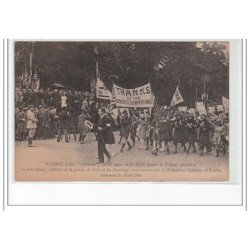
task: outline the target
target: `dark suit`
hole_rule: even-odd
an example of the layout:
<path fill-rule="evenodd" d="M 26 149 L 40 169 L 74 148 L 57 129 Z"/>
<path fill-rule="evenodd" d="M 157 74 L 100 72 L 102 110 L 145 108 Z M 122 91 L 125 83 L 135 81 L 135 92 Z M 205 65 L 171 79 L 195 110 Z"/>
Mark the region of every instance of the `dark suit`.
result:
<path fill-rule="evenodd" d="M 101 163 L 105 162 L 104 161 L 104 154 L 110 159 L 111 157 L 105 146 L 105 139 L 104 141 L 106 130 L 107 132 L 108 127 L 106 126 L 109 122 L 109 118 L 105 115 L 101 117 L 100 116 L 97 126 L 97 128 L 100 127 L 103 129 L 101 130 L 97 130 L 98 149 L 98 158 Z"/>

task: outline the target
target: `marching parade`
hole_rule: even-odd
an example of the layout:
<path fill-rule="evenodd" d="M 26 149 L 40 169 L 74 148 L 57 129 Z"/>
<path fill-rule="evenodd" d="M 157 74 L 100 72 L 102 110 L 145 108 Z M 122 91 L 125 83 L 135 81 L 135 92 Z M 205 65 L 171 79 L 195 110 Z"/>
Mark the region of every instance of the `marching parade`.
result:
<path fill-rule="evenodd" d="M 120 152 L 122 152 L 126 146 L 126 150 L 130 150 L 134 147 L 138 147 L 141 150 L 150 150 L 155 156 L 160 152 L 178 154 L 177 145 L 180 144 L 182 148 L 187 154 L 198 151 L 201 155 L 214 151 L 217 158 L 219 155 L 228 153 L 229 118 L 229 114 L 224 111 L 215 111 L 214 114 L 202 115 L 193 109 L 188 109 L 184 112 L 174 106 L 164 106 L 149 108 L 114 108 L 109 104 L 102 106 L 93 99 L 80 91 L 75 91 L 73 95 L 71 91 L 59 91 L 56 89 L 36 92 L 23 90 L 18 91 L 19 95 L 18 100 L 21 105 L 15 109 L 15 122 L 16 140 L 20 142 L 28 141 L 28 146 L 34 146 L 32 140 L 51 140 L 56 139 L 59 143 L 63 136 L 66 142 L 70 142 L 69 138 L 83 144 L 87 133 L 95 133 L 99 145 L 98 152 L 105 153 L 109 160 L 111 157 L 106 149 L 105 145 L 110 144 L 115 144 L 114 132 L 119 132 L 119 136 Z M 100 153 L 99 158 L 100 162 L 105 161 Z"/>
<path fill-rule="evenodd" d="M 159 94 L 155 94 L 151 86 L 151 82 L 134 88 L 125 88 L 113 83 L 111 89 L 106 86 L 100 75 L 97 56 L 96 61 L 96 77 L 90 84 L 91 91 L 77 89 L 58 83 L 54 83 L 44 88 L 40 83 L 37 66 L 28 73 L 26 63 L 20 80 L 15 89 L 15 137 L 16 143 L 27 143 L 29 148 L 36 146 L 36 141 L 53 141 L 70 143 L 75 142 L 85 145 L 91 143 L 87 138 L 92 134 L 97 142 L 97 164 L 110 163 L 114 157 L 118 157 L 126 151 L 131 151 L 131 155 L 140 151 L 147 151 L 152 158 L 161 154 L 169 155 L 183 152 L 187 154 L 212 155 L 216 157 L 229 154 L 229 99 L 221 95 L 221 102 L 208 102 L 208 92 L 205 85 L 207 81 L 205 77 L 201 101 L 197 101 L 197 94 L 194 104 L 184 105 L 185 101 L 179 89 L 180 79 L 178 80 L 171 100 L 163 104 L 158 102 Z M 93 51 L 98 54 L 97 48 L 95 46 Z M 138 151 L 132 151 L 134 147 Z M 32 63 L 32 52 L 30 55 Z"/>

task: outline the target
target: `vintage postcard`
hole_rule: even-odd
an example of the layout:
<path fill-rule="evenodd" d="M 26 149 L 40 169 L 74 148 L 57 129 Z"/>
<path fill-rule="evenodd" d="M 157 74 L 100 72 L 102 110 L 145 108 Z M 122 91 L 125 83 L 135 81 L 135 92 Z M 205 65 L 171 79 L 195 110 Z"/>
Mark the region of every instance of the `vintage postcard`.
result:
<path fill-rule="evenodd" d="M 15 181 L 76 181 L 99 182 L 118 182 L 223 181 L 229 180 L 230 114 L 230 107 L 231 96 L 229 96 L 230 83 L 230 41 L 13 41 L 13 80 L 10 84 L 14 92 L 13 101 L 13 133 Z"/>

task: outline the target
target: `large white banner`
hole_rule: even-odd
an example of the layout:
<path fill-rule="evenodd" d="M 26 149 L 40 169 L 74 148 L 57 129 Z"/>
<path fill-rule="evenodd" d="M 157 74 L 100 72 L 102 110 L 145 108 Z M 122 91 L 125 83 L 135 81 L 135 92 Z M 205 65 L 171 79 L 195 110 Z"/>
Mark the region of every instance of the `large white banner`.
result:
<path fill-rule="evenodd" d="M 145 85 L 137 88 L 131 89 L 126 89 L 118 86 L 114 84 L 113 87 L 113 94 L 115 97 L 116 106 L 119 107 L 152 107 L 154 106 L 153 97 L 151 89 L 150 83 L 149 83 Z"/>

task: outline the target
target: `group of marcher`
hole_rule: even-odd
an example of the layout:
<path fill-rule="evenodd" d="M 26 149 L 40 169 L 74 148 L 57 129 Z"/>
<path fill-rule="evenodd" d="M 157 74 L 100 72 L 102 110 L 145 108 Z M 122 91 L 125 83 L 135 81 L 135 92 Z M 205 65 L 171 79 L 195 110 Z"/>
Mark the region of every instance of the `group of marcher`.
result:
<path fill-rule="evenodd" d="M 120 151 L 123 152 L 127 144 L 127 150 L 131 150 L 137 143 L 140 150 L 150 150 L 155 156 L 160 152 L 176 154 L 179 150 L 178 143 L 187 154 L 199 150 L 201 157 L 205 152 L 210 153 L 213 147 L 215 148 L 215 156 L 227 153 L 229 145 L 229 114 L 224 111 L 202 116 L 195 112 L 181 112 L 175 107 L 165 107 L 138 109 L 140 108 L 131 108 L 120 110 L 109 105 L 104 107 L 95 102 L 93 98 L 86 96 L 82 98 L 78 97 L 76 101 L 73 96 L 69 97 L 68 93 L 75 93 L 75 96 L 82 91 L 75 91 L 41 90 L 35 93 L 44 96 L 36 102 L 33 94 L 31 101 L 26 94 L 28 91 L 22 91 L 22 100 L 16 99 L 15 127 L 16 131 L 16 140 L 21 141 L 28 140 L 28 146 L 32 146 L 33 139 L 56 139 L 59 143 L 64 135 L 66 142 L 69 142 L 71 133 L 76 141 L 79 134 L 79 141 L 82 145 L 88 132 L 94 132 L 98 143 L 98 156 L 99 162 L 104 163 L 104 154 L 110 160 L 115 154 L 115 140 L 114 131 L 118 130 L 120 134 L 118 142 L 120 145 Z M 48 100 L 45 93 L 50 93 Z"/>
<path fill-rule="evenodd" d="M 209 153 L 212 151 L 212 146 L 215 146 L 216 156 L 218 157 L 220 153 L 226 154 L 229 144 L 229 115 L 222 112 L 206 116 L 200 116 L 195 113 L 191 114 L 183 113 L 174 108 L 169 107 L 165 110 L 161 107 L 160 111 L 150 112 L 149 109 L 139 110 L 131 110 L 129 115 L 126 109 L 121 113 L 121 118 L 118 118 L 118 124 L 120 124 L 120 142 L 122 143 L 121 150 L 122 152 L 127 143 L 129 151 L 135 144 L 135 139 L 138 137 L 139 149 L 144 150 L 142 149 L 148 150 L 152 147 L 152 153 L 157 155 L 159 151 L 169 154 L 172 143 L 174 148 L 171 153 L 176 154 L 178 149 L 178 143 L 188 155 L 192 147 L 193 152 L 196 152 L 196 145 L 198 144 L 201 157 L 205 151 Z M 129 137 L 132 142 L 132 147 L 129 141 Z"/>

